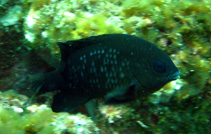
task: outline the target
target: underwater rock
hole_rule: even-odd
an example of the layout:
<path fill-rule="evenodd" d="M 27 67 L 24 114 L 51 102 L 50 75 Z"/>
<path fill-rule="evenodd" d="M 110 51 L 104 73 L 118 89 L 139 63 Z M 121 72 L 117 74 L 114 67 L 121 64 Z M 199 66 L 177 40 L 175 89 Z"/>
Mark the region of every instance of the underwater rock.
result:
<path fill-rule="evenodd" d="M 85 134 L 83 133 L 89 134 L 93 133 L 95 134 L 99 133 L 99 129 L 98 129 L 93 121 L 84 115 L 81 114 L 71 115 L 67 113 L 62 113 L 56 114 L 52 112 L 50 108 L 46 105 L 33 105 L 29 106 L 24 110 L 22 107 L 23 103 L 27 100 L 27 97 L 23 95 L 18 94 L 15 92 L 11 90 L 12 91 L 0 92 L 0 133 L 9 133 L 24 134 L 28 133 L 29 134 L 33 133 L 48 134 L 54 133 L 61 134 L 65 133 L 80 134 Z"/>
<path fill-rule="evenodd" d="M 10 89 L 29 92 L 29 89 L 21 87 L 19 82 L 13 80 L 17 79 L 22 80 L 26 75 L 17 71 L 11 71 L 8 69 L 22 63 L 22 59 L 17 61 L 18 57 L 26 58 L 26 55 L 16 55 L 15 53 L 22 48 L 27 48 L 27 50 L 36 50 L 39 56 L 51 65 L 55 67 L 59 64 L 60 52 L 56 44 L 59 41 L 73 40 L 95 35 L 110 33 L 121 33 L 134 35 L 150 41 L 169 55 L 176 65 L 181 71 L 181 79 L 167 85 L 157 92 L 144 99 L 142 98 L 138 99 L 132 103 L 124 104 L 122 108 L 111 106 L 100 107 L 100 112 L 96 112 L 101 134 L 116 133 L 144 133 L 160 133 L 164 134 L 173 133 L 188 133 L 195 134 L 200 133 L 210 134 L 211 93 L 210 91 L 211 87 L 211 57 L 210 39 L 211 27 L 211 4 L 210 0 L 148 0 L 144 1 L 136 0 L 55 0 L 15 0 L 17 1 L 1 0 L 0 16 L 2 17 L 8 13 L 10 7 L 21 6 L 22 13 L 14 25 L 4 26 L 0 22 L 1 51 L 0 57 L 1 63 L 1 81 L 0 79 L 1 92 Z M 21 130 L 25 122 L 32 115 L 26 116 L 20 116 L 9 111 L 17 110 L 21 114 L 20 103 L 15 100 L 10 102 L 5 97 L 1 104 L 7 107 L 2 112 L 5 118 L 1 117 L 0 125 L 1 133 L 6 133 L 13 129 L 16 133 L 21 133 L 27 131 L 27 133 L 35 133 L 40 130 L 39 123 L 48 124 L 48 120 L 42 120 L 34 125 L 34 123 L 29 123 L 25 130 Z M 51 112 L 47 112 L 40 114 L 33 113 L 36 117 L 32 121 L 39 119 L 49 113 L 55 115 Z M 31 109 L 37 112 L 36 107 L 45 108 L 34 103 Z M 45 128 L 46 132 L 53 133 L 51 126 Z M 29 74 L 32 73 L 36 75 L 37 71 L 30 71 L 24 70 Z M 23 83 L 29 86 L 28 82 L 20 81 Z M 8 70 L 12 75 L 7 75 Z M 20 122 L 20 117 L 25 117 Z M 26 51 L 18 51 L 23 54 Z M 39 65 L 36 70 L 40 69 Z M 129 106 L 130 110 L 126 111 Z M 18 119 L 16 123 L 14 119 Z M 18 129 L 15 129 L 18 124 Z M 36 58 L 38 56 L 32 55 Z"/>

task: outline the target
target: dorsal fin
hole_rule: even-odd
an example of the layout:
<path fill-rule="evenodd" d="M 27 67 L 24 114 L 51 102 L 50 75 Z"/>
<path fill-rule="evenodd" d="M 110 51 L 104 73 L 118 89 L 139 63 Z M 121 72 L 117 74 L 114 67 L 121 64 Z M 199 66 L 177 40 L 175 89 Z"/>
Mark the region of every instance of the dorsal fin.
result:
<path fill-rule="evenodd" d="M 94 45 L 96 45 L 100 43 L 106 42 L 117 41 L 119 42 L 121 38 L 134 38 L 133 36 L 125 34 L 102 34 L 104 35 L 93 36 L 85 38 L 80 39 L 78 40 L 74 40 L 63 42 L 59 42 L 57 43 L 62 51 L 63 51 L 63 47 L 66 51 L 67 47 L 74 49 L 73 51 L 76 51 L 87 46 Z M 65 46 L 65 47 L 63 46 L 64 44 Z"/>
<path fill-rule="evenodd" d="M 68 54 L 72 54 L 74 53 L 78 50 L 85 47 L 89 44 L 93 44 L 88 42 L 87 42 L 82 39 L 78 40 L 74 40 L 63 42 L 57 42 L 57 44 L 59 47 L 61 51 L 61 59 L 64 60 L 70 55 Z"/>
<path fill-rule="evenodd" d="M 118 41 L 117 42 L 121 41 L 121 39 L 134 38 L 133 36 L 126 34 L 102 34 L 104 35 L 93 36 L 85 38 L 84 38 L 77 40 L 73 40 L 65 42 L 65 43 L 70 44 L 71 44 L 71 46 L 77 49 L 80 49 L 84 47 L 92 45 L 96 45 L 100 43 L 109 42 L 114 42 Z"/>
<path fill-rule="evenodd" d="M 60 48 L 61 49 L 62 59 L 63 59 L 67 58 L 69 54 L 72 54 L 78 50 L 88 46 L 95 45 L 104 44 L 102 43 L 109 42 L 118 42 L 118 43 L 120 42 L 122 38 L 134 38 L 133 36 L 125 34 L 103 34 L 105 35 L 93 36 L 89 37 L 80 39 L 78 40 L 74 40 L 63 42 L 58 42 L 57 44 Z"/>
<path fill-rule="evenodd" d="M 83 48 L 87 46 L 94 45 L 95 45 L 101 42 L 101 43 L 107 40 L 106 36 L 107 37 L 113 37 L 112 34 L 106 34 L 98 36 L 93 36 L 77 40 L 73 40 L 64 42 L 57 42 L 57 44 L 59 47 L 61 51 L 62 59 L 65 59 L 70 54 L 72 54 L 78 50 Z M 115 35 L 114 33 L 113 35 Z"/>
<path fill-rule="evenodd" d="M 69 53 L 70 50 L 68 49 L 70 49 L 68 44 L 65 42 L 57 42 L 57 44 L 59 47 L 61 51 L 61 56 L 62 58 L 60 59 L 66 59 L 68 57 Z"/>

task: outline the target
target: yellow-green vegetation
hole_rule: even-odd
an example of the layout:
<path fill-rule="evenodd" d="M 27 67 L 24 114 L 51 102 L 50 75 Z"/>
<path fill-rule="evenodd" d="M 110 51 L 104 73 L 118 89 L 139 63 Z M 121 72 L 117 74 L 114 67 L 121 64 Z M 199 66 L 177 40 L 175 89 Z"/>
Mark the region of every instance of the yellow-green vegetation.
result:
<path fill-rule="evenodd" d="M 0 108 L 0 133 L 3 134 L 35 134 L 33 133 L 42 134 L 54 134 L 54 133 L 58 134 L 67 133 L 80 134 L 87 133 L 85 134 L 93 133 L 97 133 L 98 129 L 93 122 L 89 118 L 84 115 L 81 114 L 71 115 L 67 113 L 59 113 L 57 114 L 52 112 L 51 108 L 50 108 L 45 105 L 33 105 L 26 108 L 26 112 L 22 108 L 23 103 L 28 99 L 23 95 L 17 94 L 16 92 L 12 91 L 8 91 L 6 92 L 0 92 L 0 103 L 1 101 Z"/>
<path fill-rule="evenodd" d="M 24 0 L 19 2 L 18 9 L 25 10 L 29 9 L 28 13 L 25 17 L 23 30 L 14 26 L 14 29 L 18 30 L 24 33 L 26 41 L 25 44 L 28 49 L 35 49 L 40 56 L 50 64 L 55 67 L 58 62 L 60 54 L 56 42 L 83 38 L 84 37 L 109 33 L 120 33 L 131 34 L 145 39 L 153 43 L 170 55 L 174 62 L 179 68 L 181 72 L 181 79 L 168 84 L 159 91 L 146 98 L 141 98 L 138 100 L 125 105 L 117 106 L 100 106 L 98 113 L 98 125 L 102 133 L 137 133 L 141 134 L 152 133 L 160 134 L 177 133 L 189 133 L 193 134 L 204 133 L 211 133 L 210 117 L 211 109 L 211 42 L 211 0 L 61 0 Z M 29 111 L 25 113 L 21 110 L 21 106 L 25 100 L 23 96 L 17 99 L 18 95 L 10 92 L 10 97 L 4 94 L 0 94 L 1 100 L 0 109 L 0 133 L 6 133 L 6 131 L 17 133 L 60 133 L 76 132 L 76 130 L 83 130 L 86 132 L 95 125 L 76 127 L 71 125 L 78 124 L 70 120 L 65 120 L 70 118 L 76 120 L 81 118 L 87 121 L 87 117 L 80 114 L 73 116 L 64 113 L 58 114 L 54 113 L 45 105 L 40 106 L 36 105 L 30 106 Z M 17 21 L 15 19 L 11 24 L 7 19 L 6 7 L 3 7 L 10 1 L 4 0 L 0 15 L 4 18 L 5 22 L 12 25 L 10 28 L 21 19 L 25 12 L 20 15 L 18 11 L 15 17 L 19 17 Z M 11 30 L 8 34 L 5 27 L 5 32 L 0 33 L 0 37 L 5 41 L 11 39 L 13 34 Z M 20 44 L 20 37 L 12 42 Z M 1 19 L 0 27 L 2 28 L 4 24 Z M 64 123 L 64 120 L 66 125 L 57 125 L 57 123 Z M 6 45 L 12 47 L 8 44 L 12 41 L 7 41 Z M 9 8 L 8 13 L 15 9 Z M 0 59 L 6 61 L 10 58 Z M 15 7 L 15 3 L 10 4 Z M 2 99 L 6 96 L 7 99 Z M 4 55 L 7 55 L 1 51 Z"/>
<path fill-rule="evenodd" d="M 22 115 L 14 111 L 9 110 L 2 108 L 0 110 L 0 133 L 8 133 L 15 134 L 36 133 L 38 132 L 43 134 L 45 133 L 49 133 L 47 134 L 53 133 L 53 131 L 55 128 L 55 126 L 53 126 L 52 127 L 51 122 L 53 122 L 53 117 L 52 119 L 53 114 L 50 109 L 37 111 L 38 112 L 31 114 L 33 113 L 24 114 Z"/>
<path fill-rule="evenodd" d="M 210 41 L 211 25 L 211 0 L 120 0 L 65 0 L 61 1 L 57 0 L 42 0 L 38 1 L 29 1 L 31 4 L 30 10 L 26 18 L 24 31 L 26 39 L 30 42 L 29 47 L 37 49 L 41 56 L 55 67 L 49 57 L 59 57 L 59 51 L 56 42 L 83 38 L 84 37 L 109 33 L 121 33 L 130 34 L 141 37 L 155 44 L 164 51 L 169 54 L 181 71 L 181 79 L 174 82 L 170 83 L 160 90 L 152 95 L 147 99 L 142 100 L 132 104 L 132 110 L 127 108 L 123 109 L 110 106 L 106 107 L 100 107 L 103 123 L 106 121 L 111 123 L 101 126 L 102 130 L 106 133 L 114 131 L 119 132 L 137 133 L 144 132 L 163 133 L 178 132 L 185 133 L 197 131 L 204 133 L 209 133 L 207 129 L 199 124 L 206 124 L 210 109 L 206 109 L 205 118 L 200 117 L 203 111 L 196 108 L 205 106 L 209 107 L 210 96 L 211 70 L 211 45 Z M 194 128 L 189 121 L 199 125 Z M 187 122 L 187 124 L 180 125 L 180 122 Z M 50 52 L 45 52 L 47 48 Z M 124 125 L 126 129 L 121 129 Z M 191 116 L 194 111 L 195 115 Z M 188 113 L 182 115 L 183 112 Z M 189 127 L 193 130 L 188 130 Z"/>
<path fill-rule="evenodd" d="M 184 83 L 181 91 L 174 93 L 178 100 L 184 99 L 202 92 L 210 77 L 210 71 L 211 65 L 210 60 L 211 46 L 209 33 L 211 32 L 211 19 L 209 19 L 211 15 L 211 0 L 192 0 L 194 1 L 185 0 L 181 1 L 177 0 L 119 0 L 112 1 L 98 0 L 65 0 L 61 1 L 57 0 L 49 0 L 29 1 L 31 5 L 30 10 L 26 18 L 24 30 L 26 39 L 30 42 L 29 45 L 32 48 L 37 49 L 43 59 L 47 60 L 52 66 L 56 66 L 54 60 L 60 56 L 58 47 L 56 46 L 56 42 L 83 38 L 84 37 L 109 33 L 125 33 L 135 35 L 143 38 L 155 44 L 160 48 L 171 56 L 181 71 L 182 81 Z"/>
<path fill-rule="evenodd" d="M 108 33 L 119 33 L 123 32 L 119 25 L 121 25 L 121 20 L 117 17 L 113 16 L 113 12 L 117 12 L 120 13 L 119 9 L 120 7 L 108 1 L 78 0 L 77 1 L 73 0 L 63 0 L 65 1 L 56 0 L 52 1 L 48 0 L 44 1 L 40 0 L 41 1 L 31 1 L 31 7 L 28 15 L 25 21 L 25 37 L 30 43 L 29 44 L 31 48 L 38 49 L 38 53 L 43 57 L 43 53 L 46 53 L 44 59 L 48 61 L 52 66 L 56 66 L 52 62 L 52 56 L 46 57 L 50 54 L 50 55 L 59 56 L 59 50 L 55 42 L 61 41 L 65 41 L 75 39 L 79 39 L 83 37 Z M 43 52 L 43 48 L 45 51 Z"/>
<path fill-rule="evenodd" d="M 108 123 L 112 123 L 119 122 L 120 119 L 121 121 L 123 117 L 125 121 L 126 118 L 130 118 L 131 112 L 133 112 L 133 109 L 127 105 L 123 104 L 121 105 L 103 105 L 99 106 L 99 110 L 103 116 L 104 116 Z"/>

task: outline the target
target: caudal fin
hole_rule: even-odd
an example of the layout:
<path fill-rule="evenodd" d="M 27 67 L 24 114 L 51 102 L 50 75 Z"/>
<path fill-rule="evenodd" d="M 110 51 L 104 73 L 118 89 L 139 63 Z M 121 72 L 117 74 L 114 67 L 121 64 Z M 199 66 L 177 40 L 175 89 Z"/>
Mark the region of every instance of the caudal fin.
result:
<path fill-rule="evenodd" d="M 32 89 L 34 92 L 31 97 L 30 97 L 28 101 L 26 101 L 23 105 L 23 109 L 27 109 L 26 108 L 36 97 L 37 96 L 41 94 L 43 94 L 47 92 L 50 92 L 56 90 L 62 89 L 65 84 L 64 83 L 62 75 L 56 70 L 48 73 L 43 74 L 33 75 L 30 76 L 31 84 Z"/>
<path fill-rule="evenodd" d="M 40 94 L 44 94 L 44 93 L 53 91 L 61 89 L 64 85 L 64 83 L 62 75 L 56 70 L 48 73 L 35 75 L 34 75 L 30 77 L 31 81 L 32 90 L 38 94 L 38 95 Z"/>

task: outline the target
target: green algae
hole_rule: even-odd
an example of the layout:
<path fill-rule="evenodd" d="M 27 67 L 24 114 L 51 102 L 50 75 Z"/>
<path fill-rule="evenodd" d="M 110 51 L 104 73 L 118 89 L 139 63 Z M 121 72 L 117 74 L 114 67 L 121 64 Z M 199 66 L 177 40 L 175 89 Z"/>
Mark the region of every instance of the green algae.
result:
<path fill-rule="evenodd" d="M 25 37 L 32 43 L 29 43 L 30 47 L 37 49 L 41 56 L 42 57 L 53 66 L 56 66 L 54 61 L 56 60 L 58 65 L 59 50 L 55 42 L 82 38 L 94 35 L 109 33 L 127 33 L 141 37 L 155 44 L 168 54 L 172 56 L 182 72 L 183 81 L 188 83 L 193 81 L 189 79 L 187 73 L 190 73 L 190 70 L 194 70 L 196 75 L 198 71 L 201 73 L 198 77 L 202 76 L 201 83 L 197 81 L 198 85 L 204 85 L 205 85 L 210 76 L 209 70 L 210 64 L 208 59 L 211 51 L 209 39 L 210 28 L 210 20 L 208 19 L 211 14 L 211 6 L 209 0 L 205 0 L 197 1 L 199 0 L 190 1 L 186 0 L 182 1 L 172 0 L 158 0 L 142 1 L 132 0 L 116 1 L 113 3 L 109 1 L 106 2 L 102 0 L 97 2 L 92 0 L 82 1 L 58 1 L 54 1 L 32 2 L 31 8 L 25 22 Z M 198 67 L 190 62 L 196 57 L 196 62 L 204 62 L 205 65 Z M 199 88 L 191 85 L 190 89 L 195 88 L 192 90 Z M 58 58 L 50 58 L 53 55 Z M 198 89 L 200 90 L 204 87 L 202 86 Z"/>
<path fill-rule="evenodd" d="M 43 131 L 47 131 L 44 129 L 48 129 L 48 132 L 46 133 L 52 133 L 55 128 L 53 126 L 49 128 L 50 125 L 47 124 L 51 118 L 49 118 L 51 113 L 49 111 L 45 111 L 39 112 L 35 114 L 27 114 L 21 115 L 16 112 L 4 109 L 1 109 L 0 112 L 1 115 L 0 120 L 1 120 L 0 131 L 2 133 L 8 133 L 8 132 L 12 134 L 22 134 L 29 133 L 27 134 L 35 133 L 40 132 L 38 133 L 43 133 Z"/>
<path fill-rule="evenodd" d="M 56 42 L 82 38 L 90 36 L 108 33 L 126 33 L 141 37 L 155 44 L 164 51 L 169 54 L 181 72 L 181 79 L 175 83 L 171 83 L 167 85 L 159 91 L 146 98 L 140 98 L 140 100 L 118 107 L 105 107 L 103 110 L 100 106 L 97 116 L 99 121 L 98 125 L 102 133 L 154 133 L 158 134 L 179 133 L 188 133 L 192 134 L 205 133 L 210 133 L 211 101 L 211 75 L 211 45 L 210 41 L 211 25 L 211 0 L 150 0 L 146 1 L 134 0 L 107 0 L 65 0 L 61 1 L 57 0 L 26 0 L 18 3 L 18 5 L 25 9 L 19 17 L 19 21 L 9 27 L 0 25 L 4 32 L 0 33 L 0 37 L 4 40 L 2 46 L 7 44 L 14 33 L 22 33 L 26 36 L 24 40 L 19 37 L 3 50 L 9 49 L 16 52 L 15 46 L 24 42 L 26 48 L 30 50 L 36 50 L 39 56 L 53 66 L 57 65 L 59 60 L 60 54 L 58 47 L 56 46 Z M 0 117 L 0 132 L 6 132 L 6 130 L 16 130 L 16 134 L 25 132 L 30 133 L 53 133 L 55 126 L 49 125 L 54 115 L 48 108 L 47 120 L 39 119 L 45 117 L 38 112 L 31 114 L 30 113 L 22 115 L 13 111 L 13 109 L 1 109 L 1 115 L 6 115 Z M 7 69 L 12 62 L 10 56 L 11 52 L 7 51 L 0 51 L 1 55 L 6 55 L 0 65 L 2 69 Z M 6 1 L 1 9 L 0 15 L 3 16 L 7 12 L 6 8 L 15 5 L 15 2 L 10 2 Z M 24 131 L 20 126 L 24 127 Z M 58 129 L 57 132 L 62 131 Z"/>
<path fill-rule="evenodd" d="M 22 107 L 23 103 L 27 100 L 27 97 L 23 95 L 18 94 L 12 90 L 4 92 L 0 92 L 0 103 L 1 101 L 0 108 L 0 133 L 17 134 L 32 134 L 36 133 L 41 134 L 51 134 L 56 133 L 60 134 L 65 132 L 68 133 L 82 134 L 83 133 L 89 134 L 90 133 L 98 133 L 98 129 L 93 122 L 93 121 L 85 116 L 80 114 L 75 115 L 71 115 L 67 113 L 59 113 L 57 114 L 52 112 L 51 108 L 50 108 L 45 105 L 32 105 L 27 107 L 25 111 L 24 111 Z"/>

